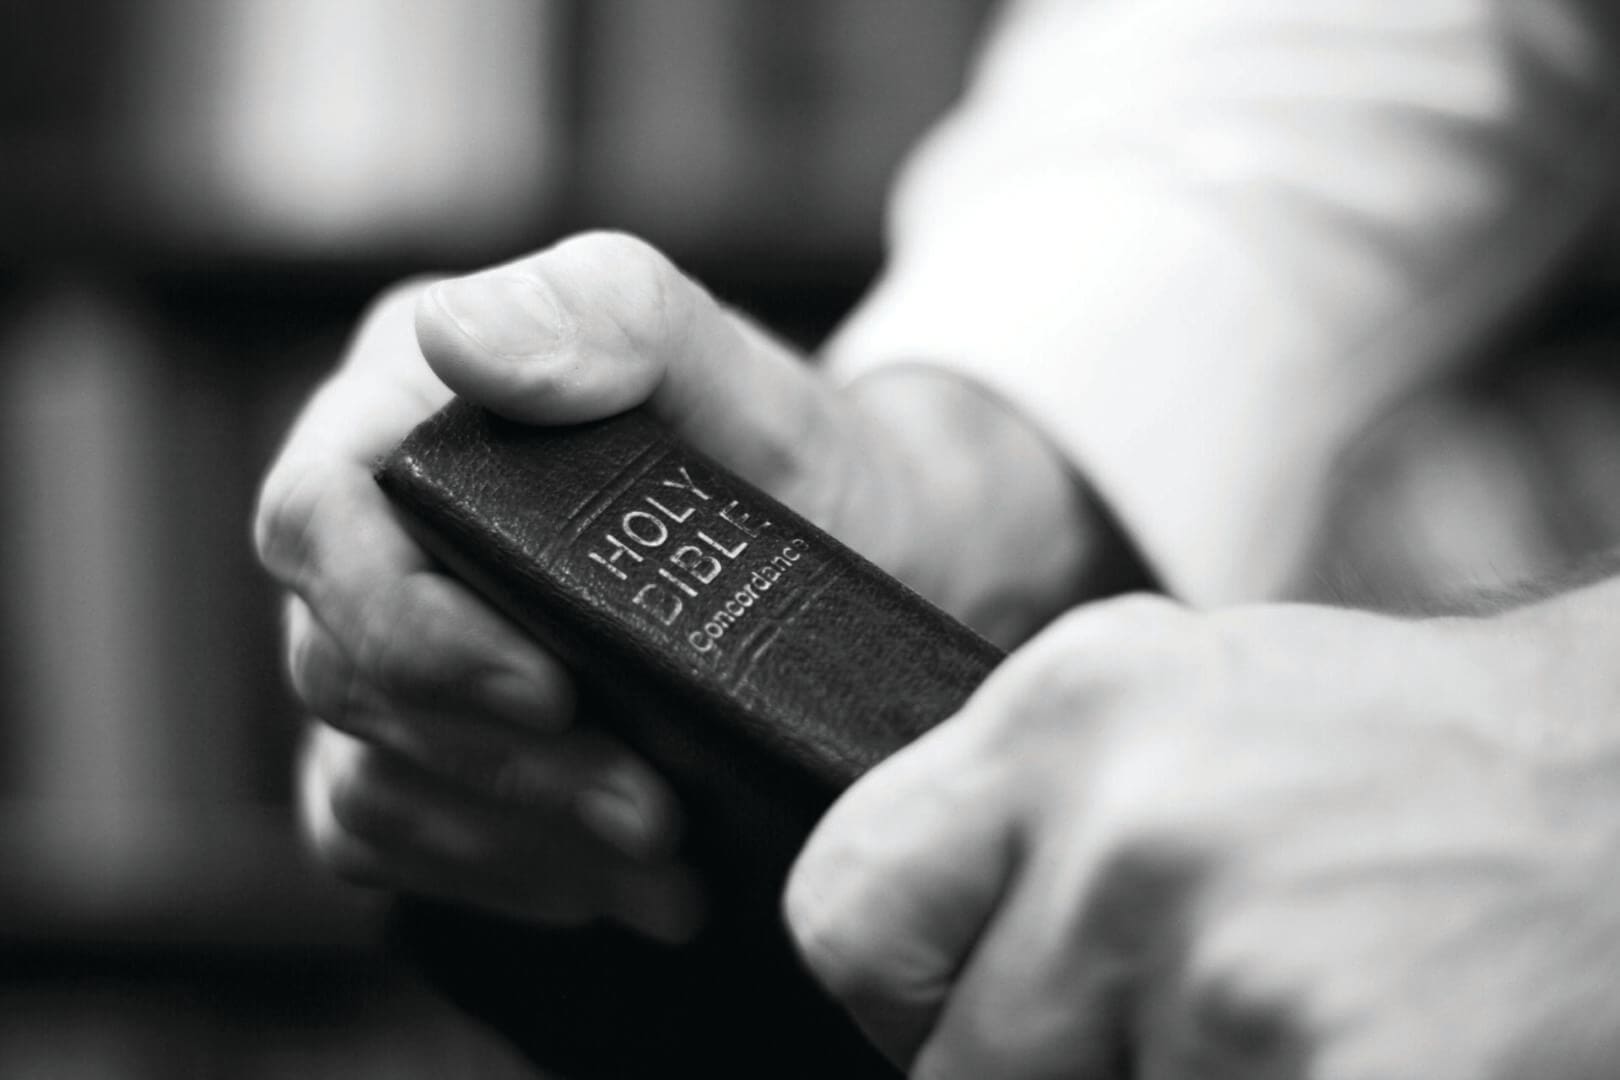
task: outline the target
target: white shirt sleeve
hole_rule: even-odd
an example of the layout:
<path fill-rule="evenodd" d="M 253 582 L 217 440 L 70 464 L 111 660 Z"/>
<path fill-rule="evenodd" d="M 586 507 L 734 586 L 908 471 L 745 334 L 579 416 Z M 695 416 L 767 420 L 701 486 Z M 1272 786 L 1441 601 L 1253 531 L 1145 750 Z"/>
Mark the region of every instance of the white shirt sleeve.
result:
<path fill-rule="evenodd" d="M 1338 454 L 1389 401 L 1477 348 L 1575 246 L 1597 216 L 1615 183 L 1620 27 L 1613 0 L 1031 0 L 1005 11 L 964 100 L 912 156 L 892 198 L 890 260 L 877 286 L 826 349 L 831 371 L 844 380 L 888 363 L 924 361 L 953 368 L 1001 393 L 1041 426 L 1109 500 L 1174 592 L 1198 604 L 1274 597 L 1289 584 L 1319 522 L 1326 480 Z"/>

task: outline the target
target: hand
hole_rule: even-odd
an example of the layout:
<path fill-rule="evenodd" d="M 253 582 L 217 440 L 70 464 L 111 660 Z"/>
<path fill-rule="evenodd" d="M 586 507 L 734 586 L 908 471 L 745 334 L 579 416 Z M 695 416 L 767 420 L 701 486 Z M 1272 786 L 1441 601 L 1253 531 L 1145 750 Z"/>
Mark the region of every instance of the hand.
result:
<path fill-rule="evenodd" d="M 1612 753 L 1577 764 L 1528 751 L 1492 672 L 1501 666 L 1479 624 L 1406 622 L 1330 609 L 1279 606 L 1202 615 L 1138 597 L 1069 615 L 1014 655 L 957 716 L 862 779 L 830 812 L 800 857 L 784 905 L 806 961 L 892 1059 L 919 1077 L 1367 1078 L 1444 1080 L 1606 1076 L 1620 1047 L 1620 904 L 1620 764 Z"/>
<path fill-rule="evenodd" d="M 594 726 L 575 722 L 573 687 L 558 663 L 437 567 L 405 534 L 369 476 L 372 463 L 455 391 L 516 419 L 545 424 L 601 417 L 646 401 L 689 440 L 949 607 L 1004 637 L 1026 633 L 1077 587 L 1088 563 L 1083 501 L 1046 444 L 993 401 L 943 375 L 915 368 L 869 379 L 847 393 L 835 391 L 782 346 L 714 301 L 645 245 L 624 236 L 581 237 L 522 261 L 463 279 L 397 289 L 368 315 L 342 366 L 305 409 L 264 483 L 255 529 L 261 560 L 288 590 L 286 639 L 293 689 L 316 720 L 299 773 L 304 824 L 318 855 L 339 872 L 368 883 L 458 899 L 519 916 L 568 923 L 606 915 L 658 936 L 677 939 L 693 929 L 694 883 L 673 858 L 679 826 L 676 800 L 649 768 Z"/>

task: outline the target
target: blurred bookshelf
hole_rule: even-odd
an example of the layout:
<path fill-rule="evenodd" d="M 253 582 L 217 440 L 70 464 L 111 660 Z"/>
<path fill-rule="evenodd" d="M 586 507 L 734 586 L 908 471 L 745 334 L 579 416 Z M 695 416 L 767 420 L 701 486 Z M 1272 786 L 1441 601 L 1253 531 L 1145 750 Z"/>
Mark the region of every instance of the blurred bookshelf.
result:
<path fill-rule="evenodd" d="M 718 294 L 805 345 L 817 341 L 856 298 L 879 264 L 884 190 L 904 151 L 956 94 L 988 0 L 613 0 L 144 0 L 128 2 L 0 0 L 0 515 L 0 557 L 10 576 L 0 612 L 0 1076 L 325 1075 L 362 1064 L 379 1075 L 500 1075 L 522 1071 L 419 993 L 380 949 L 380 900 L 330 882 L 300 853 L 289 806 L 291 760 L 301 720 L 280 674 L 276 597 L 252 562 L 247 525 L 256 482 L 298 404 L 336 358 L 360 308 L 395 278 L 505 259 L 584 228 L 623 228 L 651 239 Z M 165 1058 L 143 1031 L 167 1023 L 195 1048 L 200 1030 L 216 1033 L 204 1058 Z M 37 1062 L 83 1053 L 84 1068 L 38 1071 Z M 262 1044 L 264 1054 L 239 1058 L 219 1040 Z"/>

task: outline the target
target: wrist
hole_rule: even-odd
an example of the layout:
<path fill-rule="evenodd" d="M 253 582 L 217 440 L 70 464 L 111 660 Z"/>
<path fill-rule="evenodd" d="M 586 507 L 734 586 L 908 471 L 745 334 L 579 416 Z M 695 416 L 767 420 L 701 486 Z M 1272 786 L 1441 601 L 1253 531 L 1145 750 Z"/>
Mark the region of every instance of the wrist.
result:
<path fill-rule="evenodd" d="M 1147 584 L 1133 550 L 1102 505 L 1061 454 L 1021 413 L 979 384 L 949 371 L 919 363 L 882 368 L 856 379 L 843 390 L 867 434 L 877 475 L 875 516 L 886 523 L 886 540 L 879 544 L 890 570 L 917 590 L 1000 645 L 1015 645 L 1063 610 L 1084 599 Z"/>

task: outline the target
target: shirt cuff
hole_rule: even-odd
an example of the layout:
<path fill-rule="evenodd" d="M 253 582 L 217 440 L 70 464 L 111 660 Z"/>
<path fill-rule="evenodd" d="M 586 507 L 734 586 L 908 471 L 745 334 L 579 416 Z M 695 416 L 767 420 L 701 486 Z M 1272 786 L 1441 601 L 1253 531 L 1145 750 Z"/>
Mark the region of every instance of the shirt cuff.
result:
<path fill-rule="evenodd" d="M 1278 596 L 1291 585 L 1320 514 L 1320 502 L 1331 462 L 1391 378 L 1322 361 L 1328 344 L 1300 307 L 1208 209 L 1189 196 L 1125 169 L 1047 175 L 1034 172 L 983 193 L 971 209 L 910 238 L 862 307 L 826 349 L 832 377 L 845 382 L 888 363 L 926 361 L 981 383 L 1017 407 L 1062 450 L 1109 503 L 1170 591 L 1194 604 L 1211 605 Z"/>

